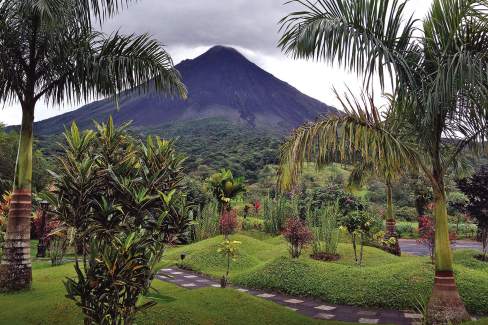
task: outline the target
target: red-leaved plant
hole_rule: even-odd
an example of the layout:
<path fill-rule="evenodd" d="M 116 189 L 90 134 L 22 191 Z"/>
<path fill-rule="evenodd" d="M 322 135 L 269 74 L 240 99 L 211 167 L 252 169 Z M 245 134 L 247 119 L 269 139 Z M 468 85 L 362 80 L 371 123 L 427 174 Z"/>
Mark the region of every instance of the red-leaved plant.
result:
<path fill-rule="evenodd" d="M 282 233 L 285 238 L 289 244 L 289 250 L 292 258 L 298 258 L 300 255 L 303 247 L 310 243 L 312 240 L 312 234 L 309 228 L 298 218 L 291 218 L 286 221 L 284 229 Z"/>
<path fill-rule="evenodd" d="M 253 205 L 255 215 L 257 216 L 261 207 L 261 204 L 259 200 L 256 200 Z"/>
<path fill-rule="evenodd" d="M 224 209 L 219 221 L 220 232 L 227 238 L 227 236 L 233 233 L 237 227 L 238 222 L 237 221 L 237 214 L 235 209 L 229 210 Z"/>
<path fill-rule="evenodd" d="M 428 216 L 424 215 L 419 217 L 419 229 L 420 237 L 417 241 L 417 243 L 424 246 L 428 248 L 431 257 L 432 263 L 434 263 L 435 243 L 435 223 L 433 219 Z M 451 232 L 449 234 L 449 238 L 451 245 L 455 242 L 456 238 L 456 234 Z"/>

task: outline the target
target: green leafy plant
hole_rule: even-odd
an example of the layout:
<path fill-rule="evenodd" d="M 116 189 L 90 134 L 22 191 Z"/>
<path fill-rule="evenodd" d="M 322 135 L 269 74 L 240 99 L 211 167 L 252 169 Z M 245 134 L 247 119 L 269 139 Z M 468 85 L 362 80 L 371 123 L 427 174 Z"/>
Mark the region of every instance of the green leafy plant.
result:
<path fill-rule="evenodd" d="M 284 227 L 286 220 L 292 216 L 297 215 L 298 207 L 296 205 L 297 201 L 289 199 L 286 195 L 281 194 L 272 199 L 268 194 L 263 200 L 263 205 L 262 209 L 264 224 L 264 231 L 268 233 L 276 235 L 280 234 Z"/>
<path fill-rule="evenodd" d="M 194 237 L 195 241 L 199 241 L 213 237 L 219 234 L 219 212 L 218 205 L 215 201 L 211 201 L 211 202 L 198 210 L 193 219 L 193 225 Z"/>
<path fill-rule="evenodd" d="M 317 211 L 318 218 L 318 225 L 312 228 L 313 236 L 312 247 L 313 257 L 317 259 L 338 259 L 337 250 L 340 234 L 338 222 L 341 215 L 338 203 L 335 204 L 325 207 Z"/>
<path fill-rule="evenodd" d="M 226 271 L 225 275 L 222 276 L 221 281 L 221 288 L 225 288 L 229 282 L 229 275 L 231 263 L 231 260 L 234 261 L 237 259 L 239 252 L 239 248 L 242 242 L 238 241 L 232 241 L 226 238 L 219 246 L 217 251 L 225 257 L 227 262 Z"/>
<path fill-rule="evenodd" d="M 128 123 L 116 128 L 111 117 L 107 123 L 95 124 L 97 130 L 80 133 L 75 123 L 65 133 L 65 143 L 61 154 L 58 158 L 57 171 L 54 175 L 54 192 L 46 197 L 50 199 L 58 218 L 68 227 L 76 229 L 76 241 L 82 243 L 82 265 L 75 263 L 76 277 L 66 281 L 67 297 L 75 301 L 82 308 L 86 324 L 130 324 L 138 311 L 153 306 L 152 301 L 138 306 L 139 297 L 147 292 L 155 272 L 155 265 L 161 259 L 168 236 L 177 236 L 180 230 L 186 232 L 189 226 L 173 219 L 182 212 L 177 207 L 179 184 L 182 178 L 182 164 L 185 158 L 176 152 L 172 142 L 156 138 L 149 138 L 144 142 L 132 138 L 127 130 Z"/>
<path fill-rule="evenodd" d="M 219 203 L 220 211 L 229 208 L 231 199 L 235 197 L 239 194 L 245 191 L 244 181 L 243 177 L 234 177 L 232 171 L 223 169 L 219 172 L 214 174 L 206 180 L 209 186 L 211 191 L 216 199 Z"/>
<path fill-rule="evenodd" d="M 372 214 L 366 211 L 356 211 L 348 214 L 342 218 L 341 222 L 342 226 L 346 228 L 351 237 L 355 260 L 358 265 L 361 266 L 363 258 L 363 248 L 368 236 L 375 222 Z M 359 243 L 359 253 L 357 248 Z"/>

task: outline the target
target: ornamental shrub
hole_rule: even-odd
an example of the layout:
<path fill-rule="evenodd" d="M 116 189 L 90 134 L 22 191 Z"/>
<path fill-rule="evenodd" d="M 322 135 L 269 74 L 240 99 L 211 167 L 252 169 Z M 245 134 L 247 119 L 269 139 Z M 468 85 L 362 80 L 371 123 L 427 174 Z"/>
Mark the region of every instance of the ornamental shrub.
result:
<path fill-rule="evenodd" d="M 235 209 L 231 209 L 233 210 L 224 210 L 221 215 L 219 222 L 220 230 L 221 234 L 223 234 L 227 239 L 227 236 L 233 233 L 236 229 L 238 224 L 237 219 L 237 213 Z"/>
<path fill-rule="evenodd" d="M 311 232 L 309 228 L 305 225 L 303 221 L 298 218 L 294 217 L 295 218 L 290 218 L 286 221 L 284 229 L 282 234 L 289 244 L 289 250 L 292 258 L 298 258 L 301 254 L 302 248 L 307 245 L 311 242 L 313 237 Z"/>

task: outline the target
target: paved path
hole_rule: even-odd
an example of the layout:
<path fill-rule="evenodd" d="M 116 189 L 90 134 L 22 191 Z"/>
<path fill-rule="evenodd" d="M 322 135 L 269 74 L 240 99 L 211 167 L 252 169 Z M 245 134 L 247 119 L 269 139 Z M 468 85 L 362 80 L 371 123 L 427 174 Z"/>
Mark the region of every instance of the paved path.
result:
<path fill-rule="evenodd" d="M 415 239 L 399 239 L 399 242 L 402 253 L 408 253 L 413 255 L 422 256 L 426 256 L 430 255 L 429 249 L 424 246 L 417 243 Z M 459 240 L 453 244 L 453 249 L 474 249 L 481 250 L 481 243 L 473 241 Z"/>
<path fill-rule="evenodd" d="M 282 305 L 289 309 L 317 319 L 332 320 L 370 324 L 396 324 L 405 325 L 420 324 L 421 319 L 421 315 L 416 313 L 390 310 L 370 309 L 341 305 L 329 304 L 318 300 L 301 297 L 295 297 L 266 291 L 233 287 L 226 290 L 235 290 L 253 295 Z M 195 289 L 209 287 L 220 288 L 220 284 L 216 280 L 184 270 L 176 268 L 161 269 L 157 276 L 158 279 L 167 282 L 189 289 Z M 172 277 L 163 276 L 162 274 L 168 275 Z"/>

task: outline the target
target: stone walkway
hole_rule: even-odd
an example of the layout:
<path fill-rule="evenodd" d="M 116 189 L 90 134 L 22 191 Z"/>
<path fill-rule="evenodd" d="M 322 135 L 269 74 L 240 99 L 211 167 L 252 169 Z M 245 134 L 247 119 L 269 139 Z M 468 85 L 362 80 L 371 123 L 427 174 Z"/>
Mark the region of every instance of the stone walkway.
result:
<path fill-rule="evenodd" d="M 289 309 L 317 319 L 332 320 L 370 324 L 396 324 L 405 325 L 420 324 L 422 315 L 415 313 L 390 310 L 371 309 L 361 308 L 352 306 L 328 304 L 314 299 L 299 297 L 294 297 L 267 291 L 234 287 L 229 289 L 247 293 L 282 305 Z M 195 289 L 209 287 L 220 288 L 220 284 L 216 280 L 208 278 L 198 274 L 177 268 L 168 268 L 160 270 L 157 276 L 159 280 L 175 284 L 181 287 L 189 289 Z"/>

